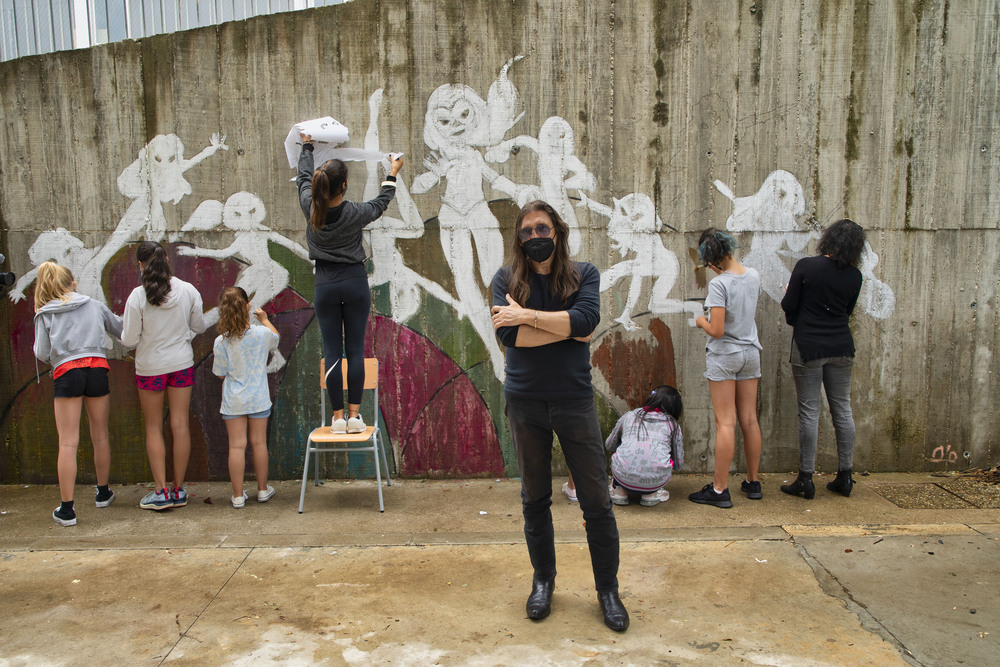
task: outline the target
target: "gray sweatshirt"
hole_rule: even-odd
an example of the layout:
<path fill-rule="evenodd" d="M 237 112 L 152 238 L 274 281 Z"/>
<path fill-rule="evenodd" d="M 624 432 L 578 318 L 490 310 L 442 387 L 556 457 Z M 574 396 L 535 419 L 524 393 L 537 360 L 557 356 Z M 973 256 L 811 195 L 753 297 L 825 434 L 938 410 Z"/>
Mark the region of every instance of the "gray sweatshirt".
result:
<path fill-rule="evenodd" d="M 86 296 L 71 291 L 67 300 L 55 299 L 44 305 L 34 316 L 35 334 L 34 353 L 37 358 L 55 368 L 64 363 L 78 359 L 90 357 L 106 358 L 108 344 L 106 333 L 120 340 L 123 329 L 123 321 L 103 304 Z"/>
<path fill-rule="evenodd" d="M 395 184 L 383 186 L 378 196 L 368 202 L 358 203 L 345 200 L 338 206 L 328 210 L 324 226 L 318 232 L 307 223 L 306 236 L 310 259 L 342 264 L 356 264 L 365 262 L 366 255 L 362 242 L 362 229 L 381 216 L 395 196 Z M 311 214 L 312 194 L 312 179 L 314 171 L 313 144 L 305 143 L 301 152 L 298 164 L 297 184 L 301 209 L 308 221 Z M 395 177 L 387 177 L 387 182 L 394 181 Z"/>
<path fill-rule="evenodd" d="M 682 468 L 684 461 L 683 438 L 680 426 L 671 415 L 660 412 L 645 413 L 642 407 L 623 414 L 605 442 L 605 448 L 612 453 L 611 469 L 614 477 L 628 488 L 645 493 L 651 493 L 662 487 L 671 477 L 673 469 Z"/>

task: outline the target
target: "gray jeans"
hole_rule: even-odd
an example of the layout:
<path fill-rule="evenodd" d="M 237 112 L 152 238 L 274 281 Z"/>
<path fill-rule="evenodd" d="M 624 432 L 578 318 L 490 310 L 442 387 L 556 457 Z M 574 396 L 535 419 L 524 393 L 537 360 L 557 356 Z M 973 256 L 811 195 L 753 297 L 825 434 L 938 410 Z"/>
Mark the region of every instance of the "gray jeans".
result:
<path fill-rule="evenodd" d="M 818 434 L 818 423 L 821 404 L 820 389 L 825 389 L 836 435 L 838 455 L 838 470 L 851 470 L 855 436 L 855 428 L 850 399 L 853 358 L 845 356 L 815 359 L 807 362 L 802 361 L 798 348 L 793 339 L 790 361 L 797 394 L 798 406 L 800 457 L 800 472 L 813 473 L 815 468 Z"/>

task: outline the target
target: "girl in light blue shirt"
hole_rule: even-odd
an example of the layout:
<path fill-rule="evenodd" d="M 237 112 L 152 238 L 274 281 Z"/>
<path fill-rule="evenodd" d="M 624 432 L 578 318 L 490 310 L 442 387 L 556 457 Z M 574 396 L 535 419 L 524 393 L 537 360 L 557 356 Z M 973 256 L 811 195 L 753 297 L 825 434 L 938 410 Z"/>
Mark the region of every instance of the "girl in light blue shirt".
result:
<path fill-rule="evenodd" d="M 258 487 L 257 502 L 267 502 L 276 492 L 268 483 L 267 421 L 272 409 L 267 378 L 267 365 L 270 354 L 277 349 L 279 334 L 260 307 L 253 312 L 260 325 L 251 326 L 250 305 L 247 293 L 241 287 L 229 287 L 222 292 L 219 299 L 219 321 L 216 328 L 221 334 L 215 339 L 213 373 L 223 380 L 221 413 L 226 425 L 229 443 L 228 465 L 233 489 L 232 504 L 237 510 L 244 507 L 247 495 L 243 488 L 246 448 L 249 440 Z"/>

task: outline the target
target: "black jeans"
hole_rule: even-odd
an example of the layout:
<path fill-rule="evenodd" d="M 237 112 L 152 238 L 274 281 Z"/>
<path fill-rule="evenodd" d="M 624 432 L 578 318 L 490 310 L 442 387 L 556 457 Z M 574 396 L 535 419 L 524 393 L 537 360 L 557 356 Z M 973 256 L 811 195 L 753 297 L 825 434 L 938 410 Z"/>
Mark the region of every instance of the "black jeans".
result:
<path fill-rule="evenodd" d="M 556 576 L 554 533 L 551 513 L 552 479 L 551 465 L 553 433 L 557 434 L 576 487 L 576 491 L 586 524 L 586 531 L 597 592 L 618 591 L 619 536 L 608 489 L 607 462 L 593 399 L 548 400 L 514 396 L 507 394 L 505 413 L 508 419 L 521 477 L 525 537 L 535 577 L 541 579 L 550 579 Z"/>
<path fill-rule="evenodd" d="M 333 410 L 344 409 L 343 384 L 343 374 L 339 367 L 330 372 L 334 364 L 340 361 L 345 349 L 348 368 L 348 404 L 361 404 L 365 378 L 364 361 L 365 332 L 371 307 L 371 294 L 366 276 L 316 285 L 314 295 L 314 309 L 320 327 L 327 370 L 327 390 Z"/>

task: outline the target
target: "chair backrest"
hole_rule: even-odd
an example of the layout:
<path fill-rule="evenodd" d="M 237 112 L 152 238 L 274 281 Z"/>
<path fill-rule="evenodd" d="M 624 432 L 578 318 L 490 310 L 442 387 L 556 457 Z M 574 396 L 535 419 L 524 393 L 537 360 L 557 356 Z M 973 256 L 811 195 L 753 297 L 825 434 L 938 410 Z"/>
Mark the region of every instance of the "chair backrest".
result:
<path fill-rule="evenodd" d="M 365 358 L 365 382 L 363 386 L 364 390 L 377 389 L 378 385 L 378 377 L 379 363 L 377 358 Z M 325 358 L 321 358 L 320 365 L 320 385 L 322 389 L 327 389 L 327 384 L 326 380 L 327 376 L 325 364 Z M 343 380 L 341 385 L 346 388 L 347 384 L 347 364 L 346 359 L 341 359 L 341 367 Z"/>

